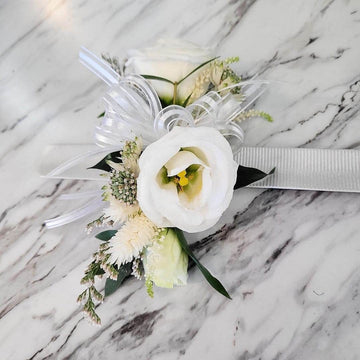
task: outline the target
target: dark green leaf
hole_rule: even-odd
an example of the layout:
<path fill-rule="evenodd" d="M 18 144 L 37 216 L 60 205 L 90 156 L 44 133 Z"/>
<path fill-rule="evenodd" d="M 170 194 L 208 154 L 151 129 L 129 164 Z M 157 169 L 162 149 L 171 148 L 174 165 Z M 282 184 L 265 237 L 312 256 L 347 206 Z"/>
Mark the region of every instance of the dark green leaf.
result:
<path fill-rule="evenodd" d="M 201 68 L 211 62 L 220 57 L 215 57 L 203 63 L 198 66 L 193 70 L 189 73 L 183 78 L 179 81 L 177 83 L 179 84 L 194 73 Z"/>
<path fill-rule="evenodd" d="M 119 151 L 117 151 L 107 155 L 100 161 L 95 165 L 87 169 L 97 169 L 102 170 L 108 172 L 109 172 L 113 169 L 107 164 L 107 161 L 111 161 L 115 163 L 120 163 L 122 162 L 120 158 L 119 159 L 120 154 Z"/>
<path fill-rule="evenodd" d="M 266 173 L 258 169 L 249 167 L 239 166 L 237 172 L 237 179 L 235 184 L 234 189 L 238 189 L 239 188 L 244 187 L 252 183 L 262 179 L 267 176 L 273 174 L 275 170 L 275 166 L 269 173 Z"/>
<path fill-rule="evenodd" d="M 111 239 L 117 232 L 117 230 L 109 230 L 101 232 L 94 237 L 96 238 L 103 241 L 107 241 Z"/>
<path fill-rule="evenodd" d="M 119 272 L 118 275 L 117 280 L 113 280 L 109 278 L 106 279 L 105 288 L 105 297 L 109 296 L 110 295 L 116 291 L 122 284 L 127 277 L 131 274 L 132 270 L 132 263 L 126 263 L 119 268 Z"/>
<path fill-rule="evenodd" d="M 98 276 L 101 275 L 105 274 L 105 271 L 102 269 L 100 269 L 94 274 Z"/>
<path fill-rule="evenodd" d="M 105 113 L 105 111 L 103 112 L 96 117 L 99 118 L 104 117 Z"/>
<path fill-rule="evenodd" d="M 164 99 L 160 98 L 160 100 L 162 108 L 164 108 L 172 104 L 172 98 L 170 99 Z"/>
<path fill-rule="evenodd" d="M 231 298 L 227 291 L 218 279 L 217 279 L 213 276 L 211 274 L 199 261 L 195 256 L 192 251 L 188 245 L 183 233 L 180 229 L 176 228 L 173 229 L 176 233 L 179 240 L 181 246 L 185 253 L 192 259 L 204 276 L 205 278 L 208 282 L 213 288 L 224 296 L 230 299 L 232 299 Z"/>
<path fill-rule="evenodd" d="M 174 81 L 173 83 L 171 80 L 161 77 L 153 75 L 147 75 L 141 74 L 143 75 L 140 75 L 146 79 L 151 80 L 156 80 L 165 82 L 170 83 L 174 85 Z"/>
<path fill-rule="evenodd" d="M 185 100 L 181 106 L 184 107 L 186 107 L 192 95 L 192 92 Z"/>
<path fill-rule="evenodd" d="M 94 260 L 92 264 L 94 264 L 92 270 L 93 268 L 93 272 L 94 276 L 97 276 L 102 275 L 106 272 L 100 267 L 100 264 L 95 262 Z"/>

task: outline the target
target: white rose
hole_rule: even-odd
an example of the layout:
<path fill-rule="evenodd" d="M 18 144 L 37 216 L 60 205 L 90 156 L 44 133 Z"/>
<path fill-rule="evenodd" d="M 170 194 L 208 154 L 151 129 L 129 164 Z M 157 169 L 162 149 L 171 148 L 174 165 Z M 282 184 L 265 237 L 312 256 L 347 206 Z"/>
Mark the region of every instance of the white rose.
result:
<path fill-rule="evenodd" d="M 139 162 L 140 173 L 137 182 L 137 197 L 140 207 L 147 217 L 159 227 L 176 227 L 188 232 L 199 232 L 209 228 L 215 224 L 229 205 L 232 197 L 237 174 L 237 165 L 233 159 L 233 155 L 229 143 L 215 128 L 203 127 L 190 128 L 180 127 L 175 127 L 172 131 L 147 147 L 140 157 Z"/>
<path fill-rule="evenodd" d="M 168 79 L 174 82 L 178 82 L 198 66 L 209 60 L 213 57 L 211 51 L 206 48 L 201 48 L 190 42 L 178 39 L 159 39 L 155 46 L 146 48 L 139 50 L 129 50 L 127 55 L 129 60 L 126 63 L 127 72 L 145 75 L 152 75 Z M 195 87 L 195 82 L 200 70 L 199 70 L 178 85 L 177 90 L 176 103 L 181 105 L 193 91 Z M 161 99 L 168 104 L 172 103 L 174 92 L 174 86 L 170 83 L 157 80 L 150 80 Z M 203 87 L 203 92 L 205 92 L 209 84 L 204 82 Z M 206 69 L 203 66 L 201 70 Z"/>

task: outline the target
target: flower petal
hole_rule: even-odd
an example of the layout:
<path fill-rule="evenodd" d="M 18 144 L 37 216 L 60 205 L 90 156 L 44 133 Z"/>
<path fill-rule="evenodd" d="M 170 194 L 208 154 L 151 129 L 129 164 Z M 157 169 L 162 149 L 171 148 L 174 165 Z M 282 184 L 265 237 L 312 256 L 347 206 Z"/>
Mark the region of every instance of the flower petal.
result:
<path fill-rule="evenodd" d="M 195 164 L 197 165 L 201 165 L 205 167 L 206 167 L 205 163 L 200 160 L 196 155 L 189 151 L 180 151 L 176 154 L 164 165 L 167 170 L 168 175 L 169 177 L 177 175 L 177 174 L 186 169 L 191 165 Z"/>

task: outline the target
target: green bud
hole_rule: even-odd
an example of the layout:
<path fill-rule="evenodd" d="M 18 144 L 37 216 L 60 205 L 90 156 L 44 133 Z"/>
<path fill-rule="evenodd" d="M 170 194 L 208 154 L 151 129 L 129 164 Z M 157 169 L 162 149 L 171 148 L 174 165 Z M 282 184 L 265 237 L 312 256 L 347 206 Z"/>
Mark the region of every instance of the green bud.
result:
<path fill-rule="evenodd" d="M 175 285 L 186 285 L 187 279 L 188 256 L 182 249 L 177 236 L 174 230 L 170 228 L 164 230 L 159 239 L 151 246 L 147 248 L 144 254 L 143 262 L 146 280 L 153 282 L 157 287 L 171 288 Z"/>

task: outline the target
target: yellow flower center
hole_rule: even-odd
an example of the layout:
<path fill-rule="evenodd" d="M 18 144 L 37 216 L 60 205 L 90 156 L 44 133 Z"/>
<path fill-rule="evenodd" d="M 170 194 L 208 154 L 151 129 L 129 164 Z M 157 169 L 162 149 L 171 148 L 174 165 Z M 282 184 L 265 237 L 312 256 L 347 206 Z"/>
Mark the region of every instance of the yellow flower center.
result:
<path fill-rule="evenodd" d="M 189 184 L 189 180 L 186 176 L 187 174 L 186 170 L 184 170 L 177 174 L 177 175 L 179 178 L 179 182 L 178 182 L 181 187 L 183 187 Z"/>

